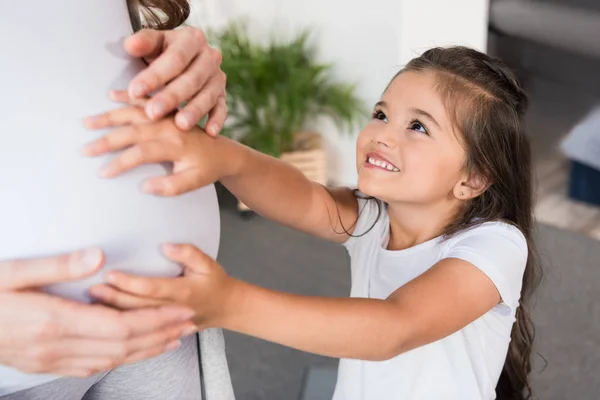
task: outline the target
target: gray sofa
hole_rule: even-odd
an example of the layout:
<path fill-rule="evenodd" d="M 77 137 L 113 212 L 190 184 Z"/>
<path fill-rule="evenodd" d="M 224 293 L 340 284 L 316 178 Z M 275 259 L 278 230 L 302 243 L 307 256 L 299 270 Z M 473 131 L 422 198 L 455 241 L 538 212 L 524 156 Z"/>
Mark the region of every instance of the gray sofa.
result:
<path fill-rule="evenodd" d="M 526 80 L 528 76 L 537 76 L 575 86 L 589 93 L 600 94 L 600 0 L 491 0 L 490 9 L 490 52 L 500 56 Z"/>

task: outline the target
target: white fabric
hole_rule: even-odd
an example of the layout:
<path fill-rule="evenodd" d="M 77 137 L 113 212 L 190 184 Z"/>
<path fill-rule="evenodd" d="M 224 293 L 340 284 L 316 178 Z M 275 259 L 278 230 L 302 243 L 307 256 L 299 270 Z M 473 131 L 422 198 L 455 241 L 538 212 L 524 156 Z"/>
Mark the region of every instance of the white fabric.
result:
<path fill-rule="evenodd" d="M 92 284 L 102 281 L 104 271 L 116 269 L 156 276 L 172 276 L 180 273 L 180 267 L 163 258 L 159 245 L 170 241 L 194 243 L 213 257 L 217 255 L 220 233 L 220 218 L 215 190 L 212 185 L 176 198 L 160 198 L 144 194 L 140 188 L 143 180 L 166 173 L 161 165 L 147 166 L 112 180 L 99 179 L 98 170 L 110 157 L 88 158 L 81 154 L 82 145 L 105 132 L 88 132 L 82 126 L 83 117 L 118 107 L 108 99 L 109 89 L 124 89 L 134 75 L 146 66 L 140 61 L 130 59 L 123 49 L 122 39 L 133 33 L 125 0 L 99 0 L 15 1 L 1 0 L 0 41 L 3 54 L 0 69 L 3 78 L 0 102 L 0 179 L 3 186 L 0 211 L 0 259 L 26 258 L 50 255 L 95 246 L 105 249 L 107 256 L 106 269 L 101 273 L 85 281 L 51 287 L 48 291 L 82 301 L 89 301 L 86 290 Z M 54 376 L 26 375 L 0 365 L 0 395 L 51 380 Z"/>
<path fill-rule="evenodd" d="M 491 279 L 498 289 L 503 301 L 483 316 L 459 331 L 443 339 L 381 362 L 341 359 L 334 400 L 402 399 L 407 400 L 487 400 L 495 398 L 495 388 L 504 363 L 510 341 L 510 334 L 519 302 L 522 278 L 528 254 L 526 240 L 518 229 L 502 222 L 488 222 L 445 241 L 437 238 L 401 251 L 390 251 L 385 248 L 389 232 L 389 221 L 385 205 L 374 200 L 361 200 L 359 202 L 361 211 L 354 235 L 361 235 L 373 227 L 365 236 L 350 238 L 345 244 L 351 257 L 352 297 L 385 299 L 397 289 L 426 271 L 439 261 L 446 258 L 464 259 L 483 271 Z M 378 220 L 378 203 L 381 208 L 381 216 Z"/>

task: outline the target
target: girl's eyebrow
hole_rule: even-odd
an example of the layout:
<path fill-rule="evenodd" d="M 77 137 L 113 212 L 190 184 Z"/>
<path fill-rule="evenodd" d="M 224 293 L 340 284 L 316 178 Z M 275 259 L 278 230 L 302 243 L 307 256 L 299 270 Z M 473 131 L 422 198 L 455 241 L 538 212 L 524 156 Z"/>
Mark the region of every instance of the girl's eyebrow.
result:
<path fill-rule="evenodd" d="M 411 108 L 410 111 L 427 119 L 434 123 L 437 127 L 438 129 L 442 129 L 440 125 L 432 115 L 426 111 L 423 110 L 418 108 Z M 375 104 L 375 108 L 379 107 L 384 108 L 388 108 L 388 106 L 387 102 L 382 100 L 383 101 L 379 101 Z"/>
<path fill-rule="evenodd" d="M 426 111 L 416 108 L 412 108 L 411 111 L 412 112 L 425 118 L 428 119 L 435 124 L 438 128 L 438 129 L 442 129 L 440 125 L 432 115 Z"/>

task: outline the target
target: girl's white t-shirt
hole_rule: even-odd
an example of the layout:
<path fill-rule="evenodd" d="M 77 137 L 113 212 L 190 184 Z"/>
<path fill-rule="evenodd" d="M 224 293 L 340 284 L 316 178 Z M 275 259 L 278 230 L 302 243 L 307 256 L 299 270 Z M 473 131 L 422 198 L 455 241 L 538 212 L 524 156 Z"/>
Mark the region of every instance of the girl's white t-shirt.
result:
<path fill-rule="evenodd" d="M 42 257 L 93 247 L 103 248 L 107 257 L 104 270 L 85 280 L 46 287 L 49 292 L 78 301 L 90 301 L 86 290 L 92 285 L 103 281 L 106 270 L 117 269 L 148 276 L 174 276 L 181 273 L 180 266 L 166 259 L 160 251 L 160 244 L 167 242 L 193 243 L 212 257 L 217 257 L 220 234 L 220 214 L 213 184 L 181 196 L 167 198 L 148 195 L 141 190 L 142 183 L 149 178 L 166 174 L 167 170 L 160 164 L 143 166 L 114 179 L 101 179 L 97 173 L 114 155 L 92 158 L 82 155 L 82 146 L 107 131 L 86 131 L 83 127 L 84 117 L 121 107 L 108 98 L 109 89 L 126 89 L 132 78 L 145 68 L 143 61 L 129 57 L 123 47 L 123 40 L 133 33 L 126 0 L 36 0 L 32 1 L 3 1 L 0 16 L 0 41 L 2 45 L 0 111 L 0 177 L 3 194 L 0 199 L 0 260 Z M 24 373 L 0 364 L 0 396 L 57 379 L 55 375 Z"/>
<path fill-rule="evenodd" d="M 352 237 L 344 244 L 351 257 L 352 297 L 385 299 L 397 289 L 426 271 L 439 261 L 446 258 L 460 258 L 470 263 L 485 273 L 496 286 L 503 301 L 477 320 L 450 336 L 387 360 L 375 362 L 347 359 L 340 360 L 334 400 L 397 400 L 495 400 L 495 388 L 502 370 L 510 341 L 510 335 L 519 301 L 523 275 L 528 255 L 527 243 L 523 234 L 512 225 L 501 222 L 487 222 L 444 241 L 439 237 L 404 250 L 392 251 L 386 249 L 389 232 L 389 220 L 386 205 L 376 200 L 359 199 L 360 214 L 353 236 L 365 234 L 359 237 Z"/>

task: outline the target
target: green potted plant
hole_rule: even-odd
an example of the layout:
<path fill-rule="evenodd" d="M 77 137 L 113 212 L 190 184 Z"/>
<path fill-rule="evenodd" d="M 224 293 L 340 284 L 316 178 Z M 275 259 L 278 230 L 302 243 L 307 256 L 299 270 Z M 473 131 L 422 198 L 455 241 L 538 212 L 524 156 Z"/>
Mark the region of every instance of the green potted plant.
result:
<path fill-rule="evenodd" d="M 354 85 L 336 81 L 332 75 L 332 65 L 318 62 L 315 56 L 315 47 L 309 44 L 309 33 L 306 29 L 289 41 L 272 39 L 263 45 L 250 39 L 243 24 L 235 21 L 222 31 L 211 35 L 213 43 L 222 52 L 223 60 L 221 67 L 227 76 L 227 99 L 229 114 L 227 123 L 223 130 L 224 134 L 257 150 L 282 159 L 297 167 L 310 179 L 326 184 L 326 160 L 320 134 L 307 131 L 307 127 L 318 118 L 330 118 L 342 132 L 350 132 L 367 114 L 365 106 L 356 94 Z M 240 203 L 241 209 L 246 208 Z"/>

